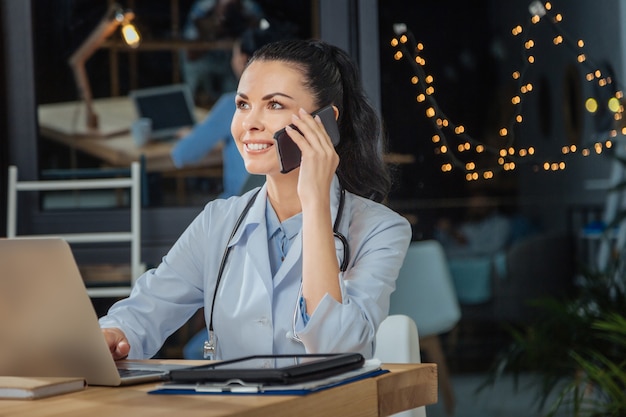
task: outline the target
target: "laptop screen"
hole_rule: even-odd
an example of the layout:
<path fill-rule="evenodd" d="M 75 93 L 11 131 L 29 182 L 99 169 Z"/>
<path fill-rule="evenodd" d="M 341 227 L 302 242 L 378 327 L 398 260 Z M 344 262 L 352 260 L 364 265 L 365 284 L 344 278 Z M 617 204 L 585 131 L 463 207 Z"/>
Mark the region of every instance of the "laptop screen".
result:
<path fill-rule="evenodd" d="M 173 137 L 179 129 L 186 127 L 192 127 L 195 123 L 194 110 L 194 103 L 189 88 L 183 84 L 172 85 L 136 90 L 130 92 L 130 96 L 135 105 L 138 117 L 144 118 L 148 118 L 152 120 L 152 139 L 165 139 Z"/>

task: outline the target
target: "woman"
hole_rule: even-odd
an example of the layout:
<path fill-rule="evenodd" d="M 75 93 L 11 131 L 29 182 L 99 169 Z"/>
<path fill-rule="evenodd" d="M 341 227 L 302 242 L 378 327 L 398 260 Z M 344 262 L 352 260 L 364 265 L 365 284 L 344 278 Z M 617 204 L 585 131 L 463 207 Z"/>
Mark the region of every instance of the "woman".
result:
<path fill-rule="evenodd" d="M 365 97 L 356 66 L 342 50 L 321 41 L 290 40 L 268 44 L 256 52 L 240 78 L 231 130 L 248 172 L 267 176 L 265 185 L 242 196 L 211 201 L 181 236 L 157 268 L 146 273 L 139 279 L 129 298 L 118 302 L 100 322 L 114 358 L 149 358 L 157 352 L 166 338 L 183 324 L 198 309 L 203 306 L 215 359 L 227 359 L 254 354 L 321 353 L 354 351 L 372 357 L 376 330 L 388 313 L 390 296 L 411 238 L 411 228 L 406 220 L 380 203 L 386 196 L 391 181 L 382 158 L 378 119 Z M 273 133 L 291 123 L 299 130 L 287 127 L 288 132 L 302 152 L 300 167 L 286 174 L 281 173 Z M 319 118 L 310 117 L 310 113 L 331 103 L 334 107 L 342 140 L 335 150 Z"/>

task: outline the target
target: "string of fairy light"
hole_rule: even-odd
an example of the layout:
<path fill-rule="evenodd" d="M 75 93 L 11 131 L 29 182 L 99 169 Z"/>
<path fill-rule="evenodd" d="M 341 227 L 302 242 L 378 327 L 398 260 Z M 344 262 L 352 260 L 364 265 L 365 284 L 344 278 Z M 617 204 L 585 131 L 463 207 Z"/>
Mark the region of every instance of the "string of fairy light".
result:
<path fill-rule="evenodd" d="M 522 109 L 527 96 L 533 92 L 534 84 L 526 79 L 529 68 L 537 61 L 533 52 L 538 44 L 531 36 L 531 28 L 544 20 L 554 27 L 555 34 L 551 41 L 555 47 L 566 46 L 575 51 L 577 62 L 585 69 L 585 80 L 609 91 L 607 103 L 599 103 L 597 97 L 588 97 L 585 102 L 585 109 L 591 113 L 596 113 L 602 106 L 606 106 L 615 121 L 621 121 L 625 109 L 622 103 L 623 93 L 611 75 L 603 72 L 584 52 L 585 42 L 581 39 L 575 40 L 566 34 L 562 27 L 563 15 L 554 11 L 551 2 L 534 1 L 528 6 L 531 16 L 525 27 L 517 25 L 511 29 L 512 36 L 521 38 L 523 60 L 520 69 L 512 72 L 511 76 L 517 86 L 517 90 L 510 99 L 513 109 L 512 115 L 508 124 L 501 126 L 494 135 L 498 138 L 496 144 L 475 138 L 467 132 L 465 126 L 452 121 L 438 105 L 435 95 L 434 75 L 426 73 L 426 61 L 423 43 L 416 41 L 410 30 L 403 24 L 394 25 L 395 36 L 391 41 L 391 46 L 395 48 L 394 59 L 399 61 L 407 57 L 414 71 L 410 81 L 417 89 L 416 101 L 426 105 L 425 116 L 432 121 L 435 132 L 431 137 L 436 153 L 446 156 L 447 161 L 441 164 L 441 172 L 451 172 L 455 169 L 463 170 L 466 181 L 487 180 L 493 179 L 498 172 L 515 170 L 521 162 L 535 164 L 538 170 L 551 171 L 562 171 L 567 167 L 565 156 L 579 153 L 585 157 L 595 154 L 600 154 L 614 145 L 612 139 L 618 136 L 617 129 L 609 130 L 604 138 L 584 147 L 573 144 L 562 146 L 560 159 L 541 159 L 533 145 L 523 148 L 515 146 L 515 132 L 524 121 Z M 481 163 L 485 154 L 492 156 L 493 162 L 486 164 Z M 626 126 L 621 128 L 621 134 L 626 135 Z"/>

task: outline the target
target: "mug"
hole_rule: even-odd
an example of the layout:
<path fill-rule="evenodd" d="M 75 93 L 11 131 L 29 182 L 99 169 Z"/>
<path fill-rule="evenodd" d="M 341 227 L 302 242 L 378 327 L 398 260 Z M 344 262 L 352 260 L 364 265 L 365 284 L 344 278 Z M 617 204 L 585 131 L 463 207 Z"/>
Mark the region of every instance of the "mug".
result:
<path fill-rule="evenodd" d="M 152 126 L 152 120 L 149 118 L 139 118 L 133 122 L 131 128 L 131 132 L 134 143 L 137 147 L 141 147 L 145 145 L 151 138 Z"/>

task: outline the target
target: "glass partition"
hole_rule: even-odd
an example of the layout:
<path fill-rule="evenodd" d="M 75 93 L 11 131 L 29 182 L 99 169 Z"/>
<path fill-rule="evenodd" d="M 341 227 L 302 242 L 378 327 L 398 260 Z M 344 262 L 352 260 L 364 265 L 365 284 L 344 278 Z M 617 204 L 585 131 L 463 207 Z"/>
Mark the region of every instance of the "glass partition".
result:
<path fill-rule="evenodd" d="M 144 205 L 149 207 L 202 205 L 222 192 L 221 155 L 218 148 L 211 156 L 185 167 L 175 167 L 170 157 L 171 150 L 183 134 L 183 128 L 193 127 L 187 124 L 166 137 L 154 138 L 142 145 L 134 141 L 131 127 L 139 115 L 129 95 L 134 91 L 182 84 L 188 91 L 191 99 L 191 109 L 197 123 L 203 120 L 221 94 L 235 89 L 237 80 L 231 66 L 232 43 L 246 28 L 267 26 L 296 37 L 314 37 L 312 29 L 316 16 L 311 1 L 234 0 L 214 2 L 187 0 L 132 0 L 116 3 L 110 0 L 54 0 L 45 2 L 32 1 L 36 96 L 38 111 L 39 135 L 38 143 L 40 176 L 57 175 L 67 170 L 84 170 L 128 167 L 133 160 L 141 160 L 144 173 Z M 133 48 L 123 42 L 120 31 L 127 22 L 133 24 L 141 38 L 140 46 Z M 171 114 L 172 101 L 164 100 L 159 121 Z"/>

